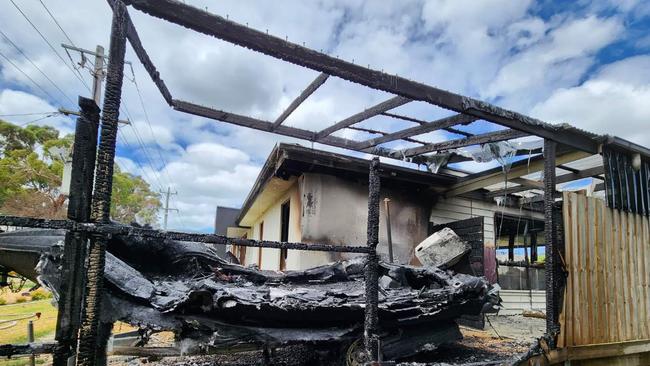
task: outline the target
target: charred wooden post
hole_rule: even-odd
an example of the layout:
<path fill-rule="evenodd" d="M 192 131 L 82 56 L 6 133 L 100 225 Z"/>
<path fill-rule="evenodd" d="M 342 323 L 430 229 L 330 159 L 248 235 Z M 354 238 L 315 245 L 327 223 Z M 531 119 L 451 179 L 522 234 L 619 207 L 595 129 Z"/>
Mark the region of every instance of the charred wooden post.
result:
<path fill-rule="evenodd" d="M 67 231 L 65 239 L 62 272 L 62 284 L 59 290 L 59 296 L 57 323 L 55 338 L 57 343 L 53 356 L 53 366 L 65 366 L 69 357 L 73 355 L 73 348 L 76 344 L 77 336 L 81 315 L 81 307 L 84 284 L 83 271 L 88 237 L 86 233 Z M 80 97 L 79 104 L 81 112 L 76 124 L 72 165 L 68 211 L 67 215 L 68 219 L 78 222 L 89 222 L 97 142 L 97 136 L 99 120 L 99 109 L 94 100 Z"/>
<path fill-rule="evenodd" d="M 119 111 L 121 98 L 126 40 L 127 20 L 126 7 L 121 0 L 117 0 L 114 4 L 108 67 L 101 126 L 101 134 L 97 158 L 97 163 L 95 181 L 95 189 L 92 202 L 92 217 L 96 222 L 108 223 L 110 219 L 110 213 L 112 182 Z M 98 343 L 98 332 L 105 260 L 107 240 L 107 236 L 97 236 L 92 238 L 89 249 L 83 321 L 80 330 L 77 365 L 97 365 L 97 356 L 106 352 Z"/>
<path fill-rule="evenodd" d="M 555 348 L 555 338 L 559 331 L 558 314 L 557 310 L 559 306 L 558 289 L 560 281 L 560 272 L 558 269 L 559 260 L 558 255 L 558 217 L 554 215 L 556 180 L 556 143 L 545 138 L 544 147 L 544 199 L 545 233 L 546 243 L 545 250 L 546 254 L 545 265 L 546 310 L 546 335 L 551 348 Z"/>
<path fill-rule="evenodd" d="M 379 165 L 379 158 L 375 157 L 370 163 L 369 176 L 368 214 L 367 229 L 367 245 L 371 250 L 366 259 L 365 274 L 366 304 L 365 311 L 364 334 L 364 346 L 371 361 L 378 361 L 379 351 L 378 322 L 378 257 L 376 251 L 379 239 L 380 188 Z"/>

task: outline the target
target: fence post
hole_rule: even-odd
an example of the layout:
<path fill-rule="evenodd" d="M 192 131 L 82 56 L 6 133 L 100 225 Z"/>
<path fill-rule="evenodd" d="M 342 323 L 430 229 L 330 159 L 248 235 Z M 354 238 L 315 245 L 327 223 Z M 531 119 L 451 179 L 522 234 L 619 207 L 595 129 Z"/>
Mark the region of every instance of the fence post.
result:
<path fill-rule="evenodd" d="M 55 337 L 57 344 L 54 350 L 53 359 L 53 366 L 66 366 L 76 344 L 77 334 L 80 320 L 84 283 L 83 273 L 87 242 L 87 235 L 84 233 L 66 232 L 62 265 L 62 278 L 59 294 L 57 321 Z M 69 203 L 67 215 L 68 219 L 79 222 L 88 222 L 90 218 L 90 206 L 92 193 L 97 141 L 97 134 L 99 119 L 99 109 L 95 102 L 91 99 L 79 97 L 80 116 L 77 120 L 73 148 Z"/>
<path fill-rule="evenodd" d="M 35 341 L 34 336 L 34 330 L 33 321 L 29 319 L 28 323 L 27 332 L 28 343 L 32 343 Z M 32 353 L 30 356 L 30 361 L 29 361 L 31 366 L 35 366 L 35 355 Z"/>
<path fill-rule="evenodd" d="M 122 89 L 125 50 L 126 46 L 127 10 L 125 4 L 120 0 L 116 0 L 113 9 L 113 14 L 110 43 L 108 68 L 101 124 L 101 134 L 97 156 L 97 164 L 95 178 L 95 188 L 92 201 L 92 218 L 98 222 L 108 223 L 110 219 L 111 194 L 119 111 Z M 103 278 L 105 262 L 106 249 L 108 238 L 104 235 L 91 238 L 88 254 L 88 267 L 86 273 L 86 285 L 83 320 L 80 329 L 77 359 L 77 365 L 84 366 L 95 366 L 99 360 L 104 360 L 105 342 L 98 341 L 100 315 L 103 287 Z"/>
<path fill-rule="evenodd" d="M 379 160 L 376 156 L 370 163 L 369 176 L 368 214 L 367 229 L 367 246 L 373 250 L 366 256 L 365 275 L 366 305 L 365 309 L 364 330 L 364 345 L 370 361 L 379 361 L 378 330 L 378 256 L 376 250 L 378 244 L 379 230 L 380 190 L 379 165 Z"/>

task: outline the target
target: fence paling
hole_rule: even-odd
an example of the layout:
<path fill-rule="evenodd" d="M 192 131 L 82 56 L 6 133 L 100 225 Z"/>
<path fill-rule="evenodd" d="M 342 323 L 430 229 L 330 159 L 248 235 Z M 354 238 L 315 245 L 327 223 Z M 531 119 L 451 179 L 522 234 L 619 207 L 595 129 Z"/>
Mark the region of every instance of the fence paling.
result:
<path fill-rule="evenodd" d="M 648 287 L 650 280 L 650 223 L 648 217 L 642 215 L 624 212 L 606 207 L 603 200 L 574 193 L 564 192 L 564 214 L 566 253 L 566 263 L 568 275 L 567 285 L 562 313 L 563 326 L 560 344 L 564 346 L 576 346 L 594 344 L 650 339 L 650 291 Z"/>

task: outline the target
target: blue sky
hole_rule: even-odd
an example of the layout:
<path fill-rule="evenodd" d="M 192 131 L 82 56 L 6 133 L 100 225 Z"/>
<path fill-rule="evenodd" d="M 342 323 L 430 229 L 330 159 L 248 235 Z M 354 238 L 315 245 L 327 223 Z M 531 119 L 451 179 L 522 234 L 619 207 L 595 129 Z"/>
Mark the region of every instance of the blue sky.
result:
<path fill-rule="evenodd" d="M 650 146 L 650 3 L 632 0 L 577 1 L 573 2 L 492 0 L 372 1 L 187 1 L 239 22 L 347 60 L 488 101 L 551 122 L 566 122 L 591 131 L 616 135 Z M 216 205 L 238 206 L 242 202 L 272 147 L 278 142 L 307 143 L 185 115 L 169 109 L 129 47 L 126 58 L 134 62 L 135 85 L 130 69 L 125 70 L 123 118 L 132 119 L 133 125 L 120 128 L 117 162 L 121 168 L 144 177 L 157 190 L 170 186 L 179 193 L 172 201 L 182 214 L 169 216 L 171 228 L 210 231 Z M 14 0 L 0 3 L 0 53 L 0 92 L 0 118 L 23 124 L 47 115 L 14 116 L 18 114 L 48 112 L 63 106 L 72 109 L 78 95 L 89 95 L 79 76 L 88 85 L 92 82 L 88 70 L 79 66 L 79 55 L 71 53 L 72 61 L 59 45 L 66 42 L 92 50 L 98 43 L 108 48 L 110 14 L 105 0 L 42 1 Z M 145 46 L 175 97 L 272 121 L 315 76 L 316 72 L 281 62 L 151 18 L 130 9 Z M 331 78 L 285 122 L 289 125 L 318 130 L 387 98 L 387 94 Z M 419 102 L 396 108 L 394 112 L 430 121 L 451 113 Z M 359 125 L 393 132 L 410 124 L 379 116 Z M 49 124 L 71 133 L 75 122 L 63 116 L 53 116 L 33 123 Z M 459 136 L 436 131 L 417 138 L 434 142 Z M 481 121 L 460 128 L 473 132 L 493 131 L 494 126 Z M 371 136 L 347 129 L 339 135 L 362 140 Z M 55 48 L 54 52 L 19 12 L 17 6 Z M 467 169 L 484 169 L 491 165 L 466 164 Z M 50 10 L 70 39 L 61 31 L 46 10 Z M 393 142 L 388 147 L 407 147 L 408 143 Z M 36 83 L 33 83 L 10 63 L 14 63 Z"/>

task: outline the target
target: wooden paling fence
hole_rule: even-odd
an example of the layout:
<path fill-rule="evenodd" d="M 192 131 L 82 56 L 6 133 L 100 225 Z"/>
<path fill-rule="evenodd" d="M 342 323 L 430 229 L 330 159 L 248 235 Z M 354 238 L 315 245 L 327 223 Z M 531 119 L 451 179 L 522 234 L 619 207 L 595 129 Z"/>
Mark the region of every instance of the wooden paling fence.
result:
<path fill-rule="evenodd" d="M 561 330 L 559 337 L 559 347 L 566 347 L 650 339 L 650 222 L 648 217 L 608 208 L 603 200 L 565 191 L 563 208 L 565 241 L 565 253 L 564 260 L 568 276 L 563 308 L 560 318 Z"/>

